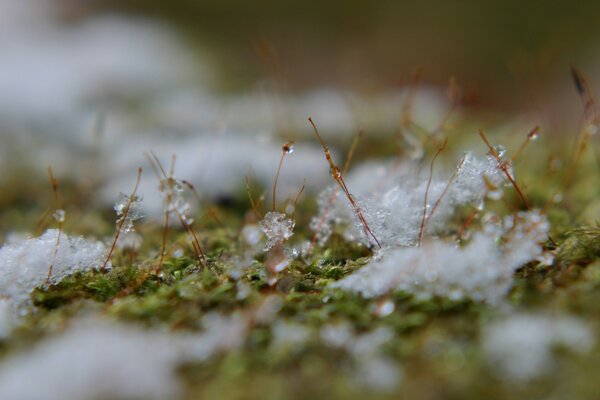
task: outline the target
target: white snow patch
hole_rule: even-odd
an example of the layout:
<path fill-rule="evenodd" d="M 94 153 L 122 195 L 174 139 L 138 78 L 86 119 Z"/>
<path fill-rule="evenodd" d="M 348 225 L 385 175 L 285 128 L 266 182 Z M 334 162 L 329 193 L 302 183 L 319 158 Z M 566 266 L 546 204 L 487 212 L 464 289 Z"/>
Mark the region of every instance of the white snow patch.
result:
<path fill-rule="evenodd" d="M 420 247 L 402 248 L 386 252 L 356 272 L 329 286 L 359 293 L 368 298 L 378 297 L 394 291 L 404 291 L 425 297 L 438 296 L 458 300 L 466 298 L 493 304 L 500 302 L 512 286 L 514 271 L 526 263 L 542 257 L 541 242 L 545 240 L 549 227 L 545 218 L 536 211 L 519 213 L 517 217 L 506 217 L 500 226 L 489 227 L 487 231 L 474 234 L 472 240 L 464 247 L 438 240 L 427 242 Z"/>
<path fill-rule="evenodd" d="M 382 392 L 390 392 L 396 389 L 403 379 L 403 369 L 395 360 L 381 353 L 382 347 L 393 338 L 393 331 L 384 327 L 360 334 L 356 334 L 349 324 L 345 323 L 323 325 L 320 331 L 321 341 L 328 346 L 344 350 L 350 354 L 354 362 L 354 367 L 351 371 L 353 382 L 363 387 Z"/>
<path fill-rule="evenodd" d="M 142 207 L 149 217 L 160 218 L 164 216 L 164 206 L 162 198 L 158 192 L 158 180 L 150 168 L 143 154 L 146 151 L 154 150 L 165 166 L 169 165 L 171 155 L 176 154 L 175 176 L 192 183 L 200 195 L 206 198 L 216 198 L 243 194 L 245 176 L 249 177 L 253 187 L 258 185 L 271 189 L 281 154 L 282 143 L 257 136 L 237 134 L 191 136 L 175 139 L 168 137 L 148 137 L 137 139 L 130 136 L 121 141 L 118 146 L 105 150 L 113 156 L 108 174 L 112 178 L 102 192 L 102 199 L 107 204 L 113 203 L 117 193 L 130 191 L 135 180 L 138 166 L 148 167 L 143 174 L 138 193 L 144 200 Z M 322 188 L 329 178 L 327 165 L 321 149 L 315 144 L 305 144 L 297 143 L 294 149 L 294 153 L 286 158 L 278 182 L 278 198 L 295 197 L 306 179 L 306 189 L 312 191 Z"/>
<path fill-rule="evenodd" d="M 428 171 L 421 171 L 415 163 L 387 163 L 369 162 L 350 172 L 345 181 L 351 193 L 356 199 L 371 230 L 384 248 L 413 246 L 417 243 L 424 207 L 424 200 L 428 178 Z M 472 204 L 479 208 L 483 207 L 486 196 L 490 193 L 489 186 L 495 186 L 500 193 L 508 181 L 506 177 L 499 167 L 497 159 L 490 155 L 479 158 L 468 151 L 457 168 L 455 176 L 427 225 L 427 232 L 434 233 L 444 228 L 446 222 L 453 214 L 456 207 L 467 204 Z M 372 246 L 372 239 L 366 236 L 363 228 L 348 200 L 337 186 L 331 186 L 320 194 L 318 201 L 321 212 L 313 219 L 311 227 L 317 232 L 320 243 L 324 244 L 333 231 L 336 224 L 342 226 L 344 235 L 347 240 L 356 241 Z M 432 178 L 428 195 L 427 210 L 428 216 L 450 181 L 452 173 L 440 178 Z"/>
<path fill-rule="evenodd" d="M 578 318 L 567 316 L 555 316 L 540 314 L 516 314 L 492 323 L 484 329 L 482 341 L 483 349 L 494 370 L 505 379 L 516 382 L 524 382 L 542 376 L 551 371 L 555 361 L 553 350 L 557 347 L 562 347 L 572 351 L 582 353 L 590 350 L 595 341 L 594 334 L 590 327 Z"/>
<path fill-rule="evenodd" d="M 182 362 L 202 362 L 219 353 L 240 347 L 245 337 L 246 321 L 241 315 L 224 316 L 210 313 L 203 320 L 205 331 L 199 334 L 168 334 L 144 331 L 138 328 L 96 319 L 80 320 L 62 334 L 45 340 L 26 352 L 9 357 L 0 366 L 0 398 L 8 400 L 35 400 L 39 399 L 54 400 L 90 400 L 111 398 L 120 399 L 158 399 L 173 398 L 181 393 L 182 387 L 176 376 L 176 369 Z"/>
<path fill-rule="evenodd" d="M 0 298 L 6 299 L 18 314 L 26 313 L 30 301 L 29 296 L 34 289 L 47 283 L 54 284 L 59 282 L 65 277 L 79 271 L 87 271 L 102 266 L 106 256 L 106 248 L 103 243 L 69 235 L 62 233 L 57 251 L 57 243 L 58 229 L 49 229 L 40 237 L 25 239 L 16 239 L 6 243 L 0 249 Z M 52 272 L 48 280 L 49 266 L 52 266 Z"/>

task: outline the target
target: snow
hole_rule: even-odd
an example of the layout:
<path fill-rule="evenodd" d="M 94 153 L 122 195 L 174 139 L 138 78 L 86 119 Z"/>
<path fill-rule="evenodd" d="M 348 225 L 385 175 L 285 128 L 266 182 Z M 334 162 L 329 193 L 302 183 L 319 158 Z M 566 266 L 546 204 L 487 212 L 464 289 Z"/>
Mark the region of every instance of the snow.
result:
<path fill-rule="evenodd" d="M 557 346 L 575 352 L 582 353 L 590 350 L 595 341 L 594 333 L 587 324 L 575 317 L 568 316 L 525 313 L 518 313 L 493 322 L 484 328 L 482 339 L 483 350 L 493 370 L 502 377 L 510 381 L 520 383 L 542 376 L 552 370 L 556 363 L 553 351 Z"/>
<path fill-rule="evenodd" d="M 32 291 L 37 287 L 60 282 L 63 278 L 76 272 L 91 270 L 102 266 L 106 256 L 106 248 L 103 243 L 86 239 L 82 237 L 72 236 L 62 233 L 57 251 L 56 247 L 58 230 L 50 229 L 39 237 L 33 238 L 10 240 L 0 248 L 0 297 L 9 302 L 14 310 L 20 314 L 26 312 L 30 302 L 29 297 Z M 52 268 L 51 274 L 48 278 L 50 265 Z"/>
<path fill-rule="evenodd" d="M 330 285 L 330 287 L 359 293 L 368 298 L 382 296 L 395 291 L 404 291 L 423 297 L 439 296 L 454 300 L 469 299 L 485 302 L 493 305 L 499 303 L 505 296 L 512 286 L 514 271 L 526 263 L 542 257 L 541 242 L 545 240 L 549 226 L 544 217 L 536 211 L 519 213 L 516 217 L 509 216 L 496 226 L 483 232 L 475 233 L 470 242 L 463 247 L 437 239 L 425 243 L 420 247 L 410 247 L 391 250 L 374 259 L 358 271 Z"/>
<path fill-rule="evenodd" d="M 136 177 L 137 166 L 146 167 L 137 193 L 144 198 L 143 209 L 149 218 L 164 218 L 163 198 L 158 194 L 156 177 L 152 173 L 143 153 L 154 149 L 164 166 L 169 164 L 170 155 L 176 154 L 175 175 L 191 183 L 203 199 L 218 199 L 222 197 L 243 195 L 245 176 L 248 176 L 253 187 L 257 185 L 268 188 L 272 187 L 275 174 L 281 154 L 282 141 L 259 136 L 232 132 L 218 135 L 201 135 L 180 137 L 175 140 L 171 137 L 148 134 L 139 140 L 133 137 L 123 139 L 116 148 L 106 149 L 112 158 L 107 175 L 111 177 L 101 193 L 102 202 L 113 203 L 115 193 L 130 191 Z M 329 181 L 328 171 L 324 164 L 322 150 L 315 144 L 305 144 L 297 143 L 294 147 L 293 157 L 287 157 L 278 182 L 278 198 L 284 199 L 291 196 L 295 197 L 306 179 L 306 190 L 311 191 L 318 191 Z"/>
<path fill-rule="evenodd" d="M 369 226 L 383 247 L 390 248 L 413 246 L 417 243 L 424 207 L 424 199 L 427 186 L 428 176 L 413 162 L 395 163 L 368 162 L 351 171 L 345 179 L 348 188 L 358 203 Z M 448 189 L 427 224 L 427 232 L 432 233 L 441 231 L 458 206 L 470 204 L 482 209 L 486 197 L 490 192 L 490 186 L 497 188 L 493 191 L 501 191 L 508 181 L 504 174 L 498 167 L 498 161 L 491 154 L 480 158 L 467 151 L 456 168 L 455 175 L 449 174 L 441 178 L 433 178 L 429 189 L 427 211 L 429 217 L 438 199 L 448 186 Z M 336 227 L 341 225 L 345 239 L 373 246 L 372 239 L 366 236 L 361 224 L 347 199 L 336 186 L 330 186 L 319 195 L 318 202 L 321 211 L 313 220 L 311 226 L 317 233 L 320 244 L 324 244 Z"/>
<path fill-rule="evenodd" d="M 121 192 L 117 201 L 114 206 L 114 209 L 117 215 L 116 226 L 119 230 L 119 226 L 122 222 L 121 233 L 126 234 L 135 231 L 134 226 L 134 222 L 142 218 L 143 216 L 141 201 L 142 199 L 138 196 L 134 196 L 132 197 Z"/>
<path fill-rule="evenodd" d="M 403 379 L 403 369 L 395 360 L 382 354 L 382 346 L 389 342 L 394 335 L 393 331 L 386 327 L 377 328 L 369 332 L 356 334 L 349 324 L 339 323 L 324 325 L 319 332 L 321 340 L 327 346 L 344 350 L 351 355 L 354 364 L 351 371 L 352 377 L 352 382 L 364 388 L 382 392 L 390 392 L 396 389 Z"/>
<path fill-rule="evenodd" d="M 158 399 L 173 398 L 182 392 L 183 387 L 176 374 L 177 367 L 186 362 L 202 362 L 222 352 L 232 350 L 242 345 L 245 337 L 247 322 L 241 315 L 224 316 L 219 314 L 209 314 L 202 319 L 205 330 L 201 333 L 171 334 L 146 331 L 135 327 L 107 321 L 97 317 L 78 320 L 63 333 L 46 339 L 27 351 L 10 356 L 0 366 L 0 398 L 7 400 L 35 400 L 39 399 L 54 400 L 87 400 L 112 398 L 119 399 Z"/>
<path fill-rule="evenodd" d="M 265 247 L 265 251 L 270 251 L 273 247 L 282 245 L 286 241 L 293 235 L 293 230 L 295 225 L 295 221 L 287 216 L 286 214 L 278 212 L 267 212 L 264 217 L 260 222 L 260 227 L 267 238 L 267 242 Z"/>

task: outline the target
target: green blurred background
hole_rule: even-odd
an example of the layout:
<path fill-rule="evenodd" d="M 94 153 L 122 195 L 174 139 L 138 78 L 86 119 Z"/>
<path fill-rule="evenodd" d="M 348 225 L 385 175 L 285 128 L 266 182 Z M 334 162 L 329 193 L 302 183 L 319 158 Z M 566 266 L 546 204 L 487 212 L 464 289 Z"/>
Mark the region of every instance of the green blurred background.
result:
<path fill-rule="evenodd" d="M 472 105 L 518 107 L 547 97 L 549 91 L 570 83 L 568 72 L 570 63 L 578 65 L 595 81 L 600 47 L 600 1 L 523 1 L 515 0 L 493 1 L 352 1 L 334 0 L 318 2 L 289 0 L 275 1 L 172 0 L 168 1 L 138 0 L 121 1 L 109 0 L 86 5 L 86 11 L 115 11 L 155 17 L 171 22 L 180 27 L 190 41 L 210 54 L 220 73 L 219 89 L 236 90 L 252 84 L 258 79 L 275 75 L 291 89 L 302 89 L 325 85 L 377 90 L 406 82 L 415 69 L 422 68 L 424 81 L 444 85 L 452 75 L 461 83 L 465 94 L 464 101 Z M 265 46 L 271 49 L 270 56 L 265 56 Z"/>

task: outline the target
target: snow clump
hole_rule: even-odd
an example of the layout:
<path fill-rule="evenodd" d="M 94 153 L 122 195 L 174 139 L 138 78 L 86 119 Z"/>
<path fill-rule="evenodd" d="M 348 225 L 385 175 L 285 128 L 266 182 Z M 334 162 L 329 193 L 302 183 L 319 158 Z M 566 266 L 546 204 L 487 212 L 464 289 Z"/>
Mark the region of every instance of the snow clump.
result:
<path fill-rule="evenodd" d="M 331 287 L 359 293 L 367 298 L 379 297 L 394 291 L 404 291 L 425 298 L 436 296 L 459 300 L 467 298 L 492 304 L 498 304 L 512 287 L 514 270 L 528 262 L 543 258 L 543 253 L 540 243 L 545 240 L 549 227 L 547 220 L 537 211 L 519 213 L 516 217 L 508 216 L 483 232 L 477 232 L 466 246 L 460 248 L 457 244 L 436 240 L 430 241 L 419 247 L 403 248 L 392 250 L 373 260 L 363 268 L 337 282 L 332 283 Z"/>
<path fill-rule="evenodd" d="M 505 379 L 515 382 L 525 382 L 543 375 L 551 370 L 554 365 L 553 351 L 555 347 L 562 347 L 572 351 L 582 353 L 591 349 L 594 343 L 594 334 L 589 327 L 577 318 L 566 316 L 554 316 L 539 314 L 516 314 L 495 322 L 485 328 L 483 334 L 483 349 L 490 363 L 494 365 L 493 369 Z"/>
<path fill-rule="evenodd" d="M 345 180 L 350 191 L 355 198 L 371 230 L 384 248 L 391 248 L 413 246 L 417 244 L 424 207 L 424 201 L 428 179 L 414 162 L 381 164 L 371 162 L 363 165 L 349 174 Z M 498 165 L 498 160 L 490 154 L 480 159 L 468 151 L 461 160 L 454 174 L 440 179 L 432 179 L 428 192 L 427 215 L 427 231 L 433 233 L 441 231 L 452 216 L 456 207 L 469 204 L 481 209 L 487 196 L 500 196 L 502 189 L 509 181 Z M 360 242 L 368 246 L 373 246 L 372 239 L 365 235 L 362 223 L 358 219 L 347 199 L 337 186 L 331 186 L 320 194 L 318 201 L 320 212 L 313 220 L 311 226 L 317 233 L 317 237 L 321 246 L 327 241 L 337 225 L 342 227 L 344 236 L 347 240 Z"/>
<path fill-rule="evenodd" d="M 8 400 L 30 400 L 39 399 L 52 400 L 135 399 L 156 399 L 175 398 L 182 393 L 182 387 L 176 375 L 176 368 L 184 362 L 202 362 L 221 352 L 237 348 L 242 345 L 246 334 L 247 320 L 241 315 L 223 316 L 219 314 L 209 314 L 202 320 L 206 330 L 199 334 L 168 334 L 145 331 L 138 328 L 92 318 L 78 321 L 60 335 L 47 339 L 28 351 L 8 358 L 0 366 L 0 398 Z"/>
<path fill-rule="evenodd" d="M 69 275 L 82 271 L 87 271 L 101 267 L 106 256 L 106 248 L 103 243 L 60 233 L 60 240 L 57 248 L 57 242 L 59 231 L 55 229 L 48 229 L 41 237 L 10 241 L 0 248 L 0 298 L 6 299 L 19 314 L 27 313 L 27 307 L 30 303 L 30 294 L 35 288 L 49 284 L 56 284 Z M 50 266 L 52 266 L 51 274 L 49 275 Z"/>

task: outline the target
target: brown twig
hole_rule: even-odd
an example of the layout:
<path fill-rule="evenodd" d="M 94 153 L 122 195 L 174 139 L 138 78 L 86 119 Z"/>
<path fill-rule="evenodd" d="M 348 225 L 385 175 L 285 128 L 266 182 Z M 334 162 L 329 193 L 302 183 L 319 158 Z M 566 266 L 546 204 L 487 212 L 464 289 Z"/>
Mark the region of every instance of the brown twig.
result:
<path fill-rule="evenodd" d="M 261 220 L 262 218 L 254 200 L 250 189 L 249 177 L 246 174 L 245 179 L 245 186 L 246 190 L 251 206 L 252 209 L 257 219 L 257 220 Z"/>
<path fill-rule="evenodd" d="M 171 212 L 174 212 L 186 232 L 192 240 L 192 246 L 196 256 L 203 266 L 208 266 L 208 262 L 200 244 L 199 240 L 191 224 L 187 222 L 185 218 L 177 208 L 171 207 L 174 194 L 174 185 L 179 182 L 174 178 L 174 172 L 176 156 L 172 155 L 168 176 L 166 173 L 160 161 L 154 152 L 150 152 L 152 158 L 146 155 L 158 176 L 161 186 L 161 190 L 165 191 L 166 200 L 165 215 L 165 225 L 163 231 L 163 236 L 159 261 L 156 270 L 157 272 L 161 270 L 166 252 L 166 245 L 170 215 Z"/>
<path fill-rule="evenodd" d="M 141 177 L 142 171 L 141 166 L 138 170 L 137 177 L 134 188 L 129 197 L 118 224 L 116 233 L 110 249 L 106 259 L 101 269 L 102 274 L 106 272 L 106 268 L 108 264 L 113 253 L 119 238 L 121 231 L 129 212 L 131 205 L 135 198 L 136 193 L 138 189 Z"/>
<path fill-rule="evenodd" d="M 51 166 L 48 166 L 48 174 L 54 196 L 56 208 L 56 213 L 63 212 L 62 206 L 62 202 L 60 194 L 58 190 L 58 182 L 55 178 L 53 174 Z M 57 227 L 58 233 L 53 256 L 53 260 L 48 269 L 47 280 L 47 284 L 50 280 L 54 262 L 57 256 L 60 245 L 63 227 L 63 220 L 58 214 L 56 219 L 57 223 Z"/>
<path fill-rule="evenodd" d="M 422 242 L 422 239 L 426 222 L 427 213 L 428 197 L 429 192 L 433 174 L 433 170 L 435 161 L 445 148 L 446 148 L 448 140 L 446 139 L 443 143 L 437 150 L 432 159 L 430 164 L 428 181 L 426 187 L 424 198 L 423 212 L 419 230 L 418 241 L 418 246 L 420 246 Z"/>
<path fill-rule="evenodd" d="M 322 225 L 326 219 L 329 213 L 329 211 L 336 199 L 337 199 L 338 193 L 337 191 L 333 191 L 330 195 L 327 200 L 327 204 L 315 227 L 315 232 L 313 235 L 311 242 L 309 246 L 310 251 L 318 239 L 318 234 L 320 230 Z M 344 167 L 341 173 L 342 177 L 346 175 L 349 168 L 355 152 L 355 150 L 360 140 L 364 134 L 364 131 L 361 129 L 355 136 L 346 157 Z"/>
<path fill-rule="evenodd" d="M 306 180 L 305 178 L 302 186 L 294 200 L 293 205 L 293 210 L 294 210 L 291 216 L 292 221 L 293 220 L 295 216 L 297 204 L 299 199 L 303 193 L 305 189 L 306 185 Z"/>
<path fill-rule="evenodd" d="M 285 156 L 293 151 L 293 142 L 287 142 L 282 147 L 282 153 L 279 162 L 274 181 L 273 185 L 272 196 L 272 210 L 274 213 L 276 206 L 276 196 L 278 180 Z"/>
<path fill-rule="evenodd" d="M 590 138 L 599 128 L 599 121 L 598 110 L 596 100 L 590 84 L 580 71 L 571 65 L 571 74 L 577 91 L 582 101 L 584 112 L 581 129 L 576 138 L 571 160 L 565 180 L 565 187 L 570 186 L 575 176 L 579 162 L 589 144 Z"/>
<path fill-rule="evenodd" d="M 431 211 L 427 217 L 425 225 L 427 225 L 442 201 L 454 180 L 461 169 L 466 159 L 466 155 L 463 155 L 459 163 L 446 185 L 444 189 L 434 204 Z"/>
<path fill-rule="evenodd" d="M 325 154 L 326 159 L 329 164 L 333 179 L 337 182 L 345 194 L 356 216 L 359 220 L 363 228 L 365 235 L 376 243 L 379 248 L 382 248 L 381 244 L 370 228 L 363 214 L 361 209 L 356 202 L 346 185 L 342 175 L 339 169 L 334 163 L 329 149 L 321 137 L 315 124 L 310 116 L 308 120 L 312 126 L 316 135 L 317 139 L 321 145 Z"/>
<path fill-rule="evenodd" d="M 515 189 L 517 193 L 521 199 L 526 208 L 526 209 L 530 209 L 529 204 L 524 195 L 522 191 L 508 170 L 508 164 L 504 161 L 493 147 L 489 142 L 484 133 L 480 128 L 479 134 L 482 139 L 488 148 L 491 155 L 496 159 L 498 163 L 498 167 L 504 174 L 510 182 Z"/>
<path fill-rule="evenodd" d="M 535 127 L 531 129 L 526 138 L 517 151 L 511 158 L 511 162 L 515 162 L 523 153 L 525 149 L 531 141 L 536 140 L 539 135 L 540 128 L 539 126 L 535 126 Z"/>

